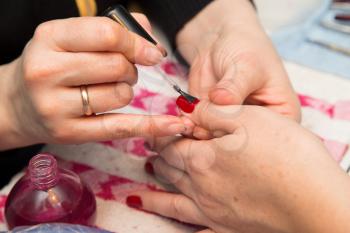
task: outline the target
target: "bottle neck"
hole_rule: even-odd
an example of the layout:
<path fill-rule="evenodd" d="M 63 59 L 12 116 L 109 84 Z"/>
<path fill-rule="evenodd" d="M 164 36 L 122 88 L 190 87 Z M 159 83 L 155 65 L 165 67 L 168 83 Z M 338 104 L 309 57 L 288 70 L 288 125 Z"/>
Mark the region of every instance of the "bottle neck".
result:
<path fill-rule="evenodd" d="M 55 158 L 51 155 L 47 154 L 40 154 L 35 156 L 30 160 L 28 170 L 29 168 L 29 173 L 31 181 L 35 187 L 36 188 L 40 190 L 45 190 L 49 189 L 53 187 L 57 184 L 58 178 L 58 171 L 57 162 Z"/>

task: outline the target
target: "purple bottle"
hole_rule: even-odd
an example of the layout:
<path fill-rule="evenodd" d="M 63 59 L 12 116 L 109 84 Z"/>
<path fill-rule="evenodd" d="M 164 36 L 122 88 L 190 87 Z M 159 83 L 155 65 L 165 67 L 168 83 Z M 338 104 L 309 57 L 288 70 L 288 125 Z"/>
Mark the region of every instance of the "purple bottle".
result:
<path fill-rule="evenodd" d="M 78 175 L 68 170 L 58 168 L 56 159 L 52 155 L 46 154 L 39 154 L 31 159 L 26 173 L 15 185 L 11 191 L 6 202 L 5 209 L 5 215 L 8 226 L 11 229 L 18 226 L 34 225 L 42 223 L 58 222 L 88 225 L 92 225 L 94 220 L 94 214 L 96 210 L 96 202 L 95 197 L 90 188 L 82 182 Z"/>

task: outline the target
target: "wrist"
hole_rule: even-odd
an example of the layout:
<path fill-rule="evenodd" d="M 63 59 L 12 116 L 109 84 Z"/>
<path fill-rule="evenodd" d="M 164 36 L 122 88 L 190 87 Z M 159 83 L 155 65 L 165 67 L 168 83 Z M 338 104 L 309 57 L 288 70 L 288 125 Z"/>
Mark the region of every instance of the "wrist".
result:
<path fill-rule="evenodd" d="M 4 65 L 0 66 L 0 76 L 1 74 L 0 83 L 0 114 L 1 118 L 0 131 L 0 151 L 28 145 L 31 143 L 26 143 L 22 136 L 19 132 L 16 126 L 16 122 L 13 113 L 12 109 L 13 107 L 11 103 L 16 101 L 15 98 L 19 93 L 13 93 L 13 88 L 10 88 L 15 85 L 14 80 L 15 71 L 17 64 L 18 59 L 11 63 Z"/>
<path fill-rule="evenodd" d="M 191 63 L 200 50 L 208 46 L 217 38 L 222 31 L 227 29 L 234 30 L 237 28 L 253 28 L 260 25 L 254 7 L 249 0 L 216 0 L 208 5 L 190 21 L 185 26 L 178 34 L 176 40 L 177 48 L 187 61 Z"/>

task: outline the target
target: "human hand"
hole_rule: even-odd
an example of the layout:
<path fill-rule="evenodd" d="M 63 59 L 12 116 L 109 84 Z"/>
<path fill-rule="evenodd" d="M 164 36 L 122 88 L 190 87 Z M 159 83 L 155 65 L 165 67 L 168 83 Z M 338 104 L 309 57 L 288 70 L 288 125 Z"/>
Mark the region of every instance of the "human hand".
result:
<path fill-rule="evenodd" d="M 190 93 L 203 99 L 208 99 L 217 105 L 238 105 L 243 104 L 263 106 L 295 120 L 300 122 L 300 108 L 298 99 L 294 92 L 282 63 L 273 46 L 260 24 L 251 3 L 247 0 L 217 0 L 210 4 L 182 29 L 177 37 L 177 45 L 180 52 L 191 65 L 189 76 L 189 89 Z"/>
<path fill-rule="evenodd" d="M 350 179 L 332 159 L 318 138 L 295 122 L 265 108 L 254 106 L 220 106 L 202 100 L 196 107 L 194 113 L 190 116 L 193 121 L 207 130 L 224 136 L 208 140 L 196 140 L 178 137 L 169 137 L 157 140 L 153 146 L 160 156 L 153 158 L 151 162 L 155 176 L 161 180 L 174 185 L 182 194 L 143 191 L 134 193 L 128 198 L 130 207 L 134 205 L 130 200 L 140 199 L 136 207 L 185 222 L 207 227 L 217 233 L 293 233 L 297 232 L 310 233 L 348 232 L 350 207 Z"/>
<path fill-rule="evenodd" d="M 24 50 L 22 56 L 13 62 L 1 68 L 1 111 L 3 120 L 6 124 L 6 131 L 11 133 L 2 133 L 0 149 L 23 146 L 36 143 L 78 143 L 121 138 L 135 136 L 158 136 L 173 135 L 181 133 L 186 129 L 180 118 L 171 116 L 150 116 L 123 114 L 102 114 L 85 118 L 80 87 L 87 85 L 91 108 L 94 113 L 101 113 L 126 106 L 131 100 L 133 96 L 132 86 L 137 82 L 137 71 L 135 64 L 151 66 L 161 61 L 162 55 L 158 48 L 137 35 L 125 29 L 120 25 L 105 17 L 82 17 L 50 21 L 42 24 L 37 28 L 33 37 Z M 135 16 L 142 25 L 150 31 L 150 24 L 144 16 L 137 14 Z"/>

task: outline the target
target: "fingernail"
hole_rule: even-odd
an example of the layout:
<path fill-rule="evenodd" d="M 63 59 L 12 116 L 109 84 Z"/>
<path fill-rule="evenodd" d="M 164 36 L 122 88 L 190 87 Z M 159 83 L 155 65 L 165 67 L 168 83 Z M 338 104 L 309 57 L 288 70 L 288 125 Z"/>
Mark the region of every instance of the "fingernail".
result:
<path fill-rule="evenodd" d="M 180 95 L 176 101 L 176 104 L 183 112 L 188 113 L 192 113 L 194 111 L 195 107 L 199 102 L 198 98 L 195 102 L 189 102 L 186 98 L 181 95 Z"/>
<path fill-rule="evenodd" d="M 137 209 L 141 209 L 143 205 L 142 202 L 141 198 L 139 196 L 133 195 L 132 196 L 128 196 L 126 199 L 126 203 L 129 207 Z"/>
<path fill-rule="evenodd" d="M 166 50 L 162 45 L 158 43 L 157 46 L 157 47 L 162 54 L 163 57 L 167 57 L 168 54 Z"/>
<path fill-rule="evenodd" d="M 185 126 L 185 132 L 182 134 L 187 136 L 192 135 L 194 127 L 195 127 L 194 123 L 189 119 L 185 117 L 182 118 L 182 119 Z"/>
<path fill-rule="evenodd" d="M 154 171 L 153 164 L 150 162 L 146 162 L 144 167 L 146 172 L 150 175 L 154 175 Z"/>
<path fill-rule="evenodd" d="M 156 64 L 160 63 L 163 58 L 163 56 L 161 52 L 157 48 L 153 47 L 148 47 L 145 52 L 146 54 L 146 58 L 148 62 L 148 63 L 152 64 Z"/>

